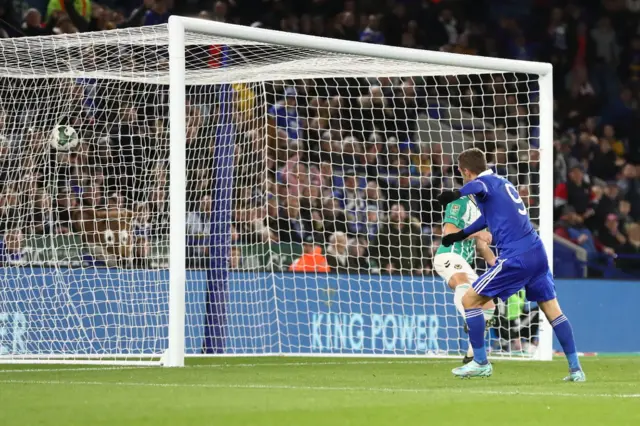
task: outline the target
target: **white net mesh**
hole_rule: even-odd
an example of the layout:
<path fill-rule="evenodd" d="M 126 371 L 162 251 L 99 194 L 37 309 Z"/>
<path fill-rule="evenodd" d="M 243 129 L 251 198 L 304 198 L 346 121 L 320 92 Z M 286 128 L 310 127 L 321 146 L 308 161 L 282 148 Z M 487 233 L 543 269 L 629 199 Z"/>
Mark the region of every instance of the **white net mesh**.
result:
<path fill-rule="evenodd" d="M 284 47 L 186 32 L 187 259 L 186 353 L 453 355 L 466 351 L 465 336 L 446 284 L 434 274 L 432 261 L 441 235 L 442 210 L 432 199 L 442 190 L 461 183 L 453 163 L 456 154 L 474 145 L 484 150 L 497 171 L 517 185 L 534 223 L 539 216 L 537 201 L 539 178 L 537 144 L 537 76 L 342 55 L 315 50 Z M 123 356 L 128 360 L 160 355 L 167 348 L 169 223 L 168 32 L 164 26 L 77 35 L 0 41 L 0 116 L 2 192 L 0 216 L 3 237 L 0 306 L 0 356 L 4 359 L 35 357 L 43 359 Z M 511 355 L 535 342 L 537 316 L 516 300 L 500 310 L 499 324 L 490 331 L 493 347 Z M 485 266 L 480 259 L 475 266 L 480 274 Z"/>

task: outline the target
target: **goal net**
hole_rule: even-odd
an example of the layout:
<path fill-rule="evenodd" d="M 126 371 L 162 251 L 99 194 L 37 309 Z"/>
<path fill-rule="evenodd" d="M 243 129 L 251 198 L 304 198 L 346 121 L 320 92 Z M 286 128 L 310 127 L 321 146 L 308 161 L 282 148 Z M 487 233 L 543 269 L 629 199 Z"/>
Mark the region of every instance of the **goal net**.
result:
<path fill-rule="evenodd" d="M 414 51 L 315 38 L 175 17 L 169 25 L 73 35 L 1 40 L 0 81 L 0 362 L 111 362 L 183 364 L 183 354 L 268 355 L 460 356 L 468 347 L 463 320 L 453 304 L 453 293 L 434 271 L 433 258 L 440 244 L 444 212 L 434 199 L 439 192 L 462 184 L 455 165 L 456 155 L 470 146 L 484 150 L 493 169 L 513 182 L 534 223 L 547 233 L 551 227 L 539 163 L 548 141 L 550 89 L 546 65 Z M 500 305 L 487 337 L 493 356 L 549 358 L 549 329 L 541 325 L 536 308 L 519 295 Z M 472 253 L 467 254 L 479 276 L 487 264 Z"/>

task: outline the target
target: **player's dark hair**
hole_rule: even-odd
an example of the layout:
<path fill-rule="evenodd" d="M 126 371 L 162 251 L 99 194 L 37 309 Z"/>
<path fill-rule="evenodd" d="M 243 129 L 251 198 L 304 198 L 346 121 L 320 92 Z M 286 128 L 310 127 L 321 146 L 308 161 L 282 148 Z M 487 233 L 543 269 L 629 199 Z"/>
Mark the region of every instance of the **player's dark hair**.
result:
<path fill-rule="evenodd" d="M 466 169 L 475 174 L 479 174 L 487 169 L 487 164 L 486 160 L 485 155 L 482 151 L 476 148 L 472 148 L 464 151 L 459 155 L 458 160 L 458 164 L 461 169 Z"/>

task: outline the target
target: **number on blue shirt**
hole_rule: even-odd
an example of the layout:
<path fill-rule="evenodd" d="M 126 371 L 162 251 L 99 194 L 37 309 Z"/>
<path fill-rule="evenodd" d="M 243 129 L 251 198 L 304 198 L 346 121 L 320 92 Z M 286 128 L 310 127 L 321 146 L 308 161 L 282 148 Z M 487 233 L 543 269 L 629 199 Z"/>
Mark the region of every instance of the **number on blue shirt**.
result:
<path fill-rule="evenodd" d="M 522 215 L 527 215 L 527 211 L 523 201 L 515 187 L 511 184 L 506 182 L 505 187 L 505 188 L 508 194 L 513 201 L 513 202 L 517 204 L 521 204 L 521 208 L 518 209 L 518 213 Z"/>

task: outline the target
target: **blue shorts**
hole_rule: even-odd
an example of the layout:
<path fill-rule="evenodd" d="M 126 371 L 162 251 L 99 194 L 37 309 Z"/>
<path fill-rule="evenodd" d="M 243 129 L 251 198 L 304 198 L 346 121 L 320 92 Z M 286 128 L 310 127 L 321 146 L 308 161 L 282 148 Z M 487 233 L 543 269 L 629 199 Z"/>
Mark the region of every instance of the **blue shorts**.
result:
<path fill-rule="evenodd" d="M 535 302 L 543 302 L 556 298 L 556 294 L 553 279 L 548 263 L 548 259 L 544 248 L 541 244 L 524 253 L 503 259 L 498 258 L 495 265 L 488 270 L 473 283 L 472 287 L 480 295 L 492 298 L 499 297 L 504 301 L 525 287 L 527 300 Z"/>

